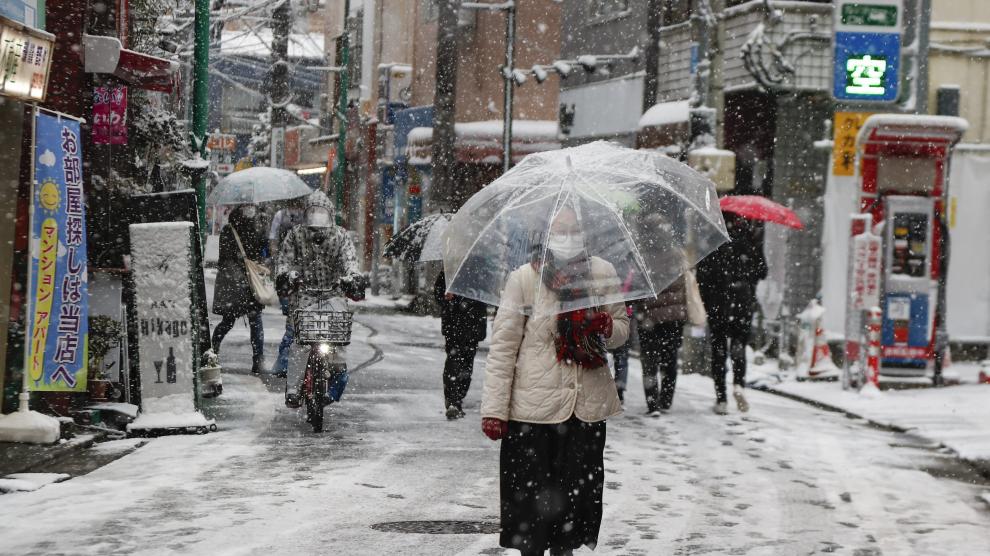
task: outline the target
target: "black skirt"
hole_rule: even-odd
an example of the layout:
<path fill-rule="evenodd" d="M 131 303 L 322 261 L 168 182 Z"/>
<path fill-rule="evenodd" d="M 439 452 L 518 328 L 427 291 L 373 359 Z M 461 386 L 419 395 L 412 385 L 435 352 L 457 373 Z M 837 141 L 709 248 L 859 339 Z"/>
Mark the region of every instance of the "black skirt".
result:
<path fill-rule="evenodd" d="M 586 423 L 573 416 L 568 421 L 557 424 L 537 424 L 509 421 L 507 435 L 502 441 L 500 459 L 501 532 L 500 543 L 501 547 L 517 549 L 525 553 L 532 552 L 573 550 L 585 544 L 593 549 L 597 543 L 601 523 L 604 476 L 603 456 L 606 434 L 605 421 Z"/>

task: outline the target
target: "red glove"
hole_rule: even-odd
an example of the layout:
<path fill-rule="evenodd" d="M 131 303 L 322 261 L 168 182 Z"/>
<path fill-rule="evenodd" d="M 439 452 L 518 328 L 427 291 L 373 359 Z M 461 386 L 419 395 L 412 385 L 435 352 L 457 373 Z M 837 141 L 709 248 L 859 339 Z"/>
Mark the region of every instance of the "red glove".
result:
<path fill-rule="evenodd" d="M 600 311 L 592 315 L 587 321 L 585 327 L 585 331 L 589 333 L 600 333 L 607 337 L 611 337 L 613 330 L 613 321 L 612 317 L 609 313 Z"/>
<path fill-rule="evenodd" d="M 508 423 L 500 419 L 487 417 L 482 419 L 482 430 L 485 435 L 492 440 L 495 441 L 502 439 L 507 433 L 508 427 Z"/>

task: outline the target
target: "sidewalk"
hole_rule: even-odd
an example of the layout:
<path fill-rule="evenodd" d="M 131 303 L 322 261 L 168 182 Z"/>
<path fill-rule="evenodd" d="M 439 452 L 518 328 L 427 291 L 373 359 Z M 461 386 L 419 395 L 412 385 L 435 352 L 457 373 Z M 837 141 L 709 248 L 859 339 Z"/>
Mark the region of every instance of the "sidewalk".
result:
<path fill-rule="evenodd" d="M 958 376 L 960 384 L 941 388 L 917 387 L 906 389 L 884 389 L 872 395 L 861 394 L 854 390 L 843 390 L 839 382 L 827 382 L 797 381 L 792 374 L 778 371 L 775 360 L 759 366 L 751 361 L 747 372 L 752 387 L 788 397 L 829 410 L 844 413 L 853 418 L 860 418 L 874 425 L 902 432 L 909 432 L 950 450 L 960 458 L 976 468 L 984 475 L 990 477 L 990 385 L 979 384 L 977 378 L 979 367 L 976 363 L 957 363 L 947 372 Z"/>
<path fill-rule="evenodd" d="M 97 439 L 97 435 L 91 434 L 83 434 L 67 440 L 60 440 L 54 444 L 46 445 L 0 442 L 0 477 L 26 472 L 39 467 L 80 453 L 93 446 Z"/>

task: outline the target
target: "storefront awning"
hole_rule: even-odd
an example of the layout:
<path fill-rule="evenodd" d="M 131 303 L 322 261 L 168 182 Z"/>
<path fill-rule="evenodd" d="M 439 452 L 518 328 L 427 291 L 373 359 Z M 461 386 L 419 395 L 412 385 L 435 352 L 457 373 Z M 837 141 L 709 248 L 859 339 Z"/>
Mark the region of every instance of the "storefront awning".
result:
<path fill-rule="evenodd" d="M 690 135 L 689 127 L 690 115 L 690 102 L 685 100 L 660 103 L 653 106 L 642 115 L 638 123 L 637 148 L 656 148 L 674 145 L 687 140 Z"/>
<path fill-rule="evenodd" d="M 170 93 L 178 83 L 179 66 L 176 62 L 122 48 L 120 41 L 115 37 L 83 35 L 85 72 L 90 73 L 112 74 L 131 85 L 142 89 Z"/>
<path fill-rule="evenodd" d="M 501 121 L 460 122 L 455 125 L 455 157 L 458 162 L 480 164 L 499 164 L 503 158 L 502 138 L 503 126 Z M 561 144 L 558 135 L 558 125 L 556 121 L 519 120 L 512 123 L 512 159 L 515 164 L 530 153 L 561 149 Z M 432 127 L 416 127 L 409 132 L 406 153 L 410 165 L 429 165 L 432 160 Z"/>

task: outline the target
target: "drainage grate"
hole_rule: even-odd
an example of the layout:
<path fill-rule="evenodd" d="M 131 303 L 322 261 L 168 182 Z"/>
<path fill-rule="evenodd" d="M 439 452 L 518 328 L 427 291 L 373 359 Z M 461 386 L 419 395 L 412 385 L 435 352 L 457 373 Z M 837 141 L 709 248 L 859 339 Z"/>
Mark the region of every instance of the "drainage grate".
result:
<path fill-rule="evenodd" d="M 499 523 L 478 521 L 434 520 L 436 521 L 403 521 L 372 524 L 372 529 L 384 532 L 427 534 L 495 534 L 500 532 Z"/>

